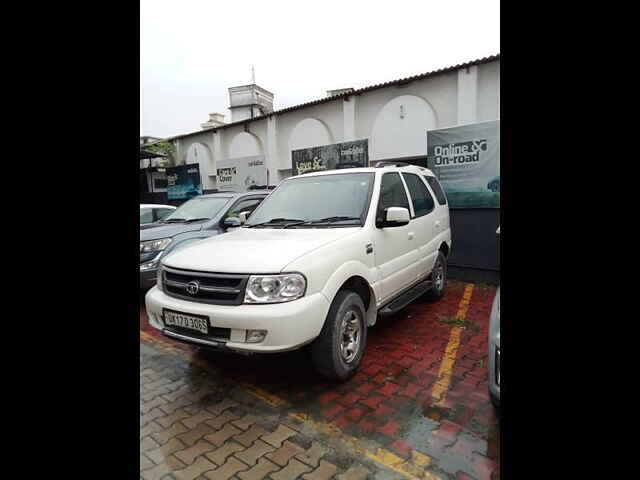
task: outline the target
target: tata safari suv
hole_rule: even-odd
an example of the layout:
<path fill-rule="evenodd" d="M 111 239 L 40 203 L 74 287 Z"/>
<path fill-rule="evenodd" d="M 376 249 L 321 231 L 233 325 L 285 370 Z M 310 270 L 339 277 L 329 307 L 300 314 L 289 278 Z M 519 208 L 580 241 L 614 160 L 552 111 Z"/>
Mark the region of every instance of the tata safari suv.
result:
<path fill-rule="evenodd" d="M 157 283 L 147 294 L 145 301 L 150 324 L 170 338 L 199 345 L 247 353 L 283 352 L 308 345 L 315 368 L 329 379 L 345 380 L 355 373 L 362 359 L 367 339 L 367 327 L 374 325 L 378 316 L 394 313 L 424 294 L 436 300 L 443 295 L 447 270 L 446 263 L 452 245 L 447 200 L 433 172 L 422 167 L 383 162 L 374 168 L 357 168 L 309 173 L 285 179 L 256 209 L 244 225 L 232 232 L 200 241 L 164 257 L 158 270 Z"/>

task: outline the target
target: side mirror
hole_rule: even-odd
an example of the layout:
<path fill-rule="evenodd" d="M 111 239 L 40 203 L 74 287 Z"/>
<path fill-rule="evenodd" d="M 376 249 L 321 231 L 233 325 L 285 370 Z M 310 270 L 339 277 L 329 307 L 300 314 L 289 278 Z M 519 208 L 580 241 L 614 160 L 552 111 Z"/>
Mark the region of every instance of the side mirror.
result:
<path fill-rule="evenodd" d="M 223 224 L 227 229 L 230 228 L 236 228 L 241 226 L 242 225 L 241 220 L 235 217 L 228 217 L 224 220 Z"/>
<path fill-rule="evenodd" d="M 377 227 L 381 228 L 396 227 L 405 225 L 410 222 L 410 217 L 409 210 L 403 207 L 390 207 L 384 210 L 384 214 L 385 218 L 383 222 L 379 223 Z"/>
<path fill-rule="evenodd" d="M 238 217 L 242 225 L 243 224 L 246 222 L 246 221 L 251 212 L 247 211 L 245 211 L 239 213 Z"/>

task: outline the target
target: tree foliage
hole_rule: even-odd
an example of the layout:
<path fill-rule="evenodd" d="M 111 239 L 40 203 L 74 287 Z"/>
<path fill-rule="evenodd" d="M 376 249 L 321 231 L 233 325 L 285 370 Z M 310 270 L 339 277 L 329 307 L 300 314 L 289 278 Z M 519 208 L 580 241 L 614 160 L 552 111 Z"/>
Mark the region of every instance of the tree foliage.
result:
<path fill-rule="evenodd" d="M 171 165 L 175 165 L 175 147 L 172 142 L 166 141 L 162 141 L 145 146 L 145 150 L 155 153 L 161 154 L 167 156 L 168 163 Z"/>

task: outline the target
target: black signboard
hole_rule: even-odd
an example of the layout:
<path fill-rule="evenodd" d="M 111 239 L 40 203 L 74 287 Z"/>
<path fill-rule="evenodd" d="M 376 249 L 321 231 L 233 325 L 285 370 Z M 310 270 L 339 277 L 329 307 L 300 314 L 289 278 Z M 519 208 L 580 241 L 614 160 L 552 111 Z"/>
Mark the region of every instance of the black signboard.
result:
<path fill-rule="evenodd" d="M 365 139 L 297 150 L 292 151 L 292 165 L 293 175 L 297 175 L 309 172 L 344 168 L 365 167 L 369 166 L 368 149 L 368 139 Z"/>
<path fill-rule="evenodd" d="M 166 168 L 167 180 L 167 196 L 169 200 L 182 200 L 191 198 L 203 194 L 202 189 L 201 178 L 198 164 L 188 164 L 179 166 Z"/>

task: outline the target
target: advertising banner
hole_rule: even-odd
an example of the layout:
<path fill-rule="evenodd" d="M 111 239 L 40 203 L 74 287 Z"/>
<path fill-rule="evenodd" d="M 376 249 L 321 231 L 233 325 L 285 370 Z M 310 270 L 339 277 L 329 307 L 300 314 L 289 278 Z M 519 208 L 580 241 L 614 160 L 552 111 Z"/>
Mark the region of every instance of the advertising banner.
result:
<path fill-rule="evenodd" d="M 334 144 L 297 150 L 292 151 L 292 170 L 293 175 L 297 175 L 308 172 L 353 167 L 365 167 L 369 165 L 368 148 L 368 139 L 364 139 Z"/>
<path fill-rule="evenodd" d="M 500 208 L 500 129 L 498 120 L 429 131 L 427 133 L 427 165 L 438 178 L 446 193 L 451 208 Z"/>
<path fill-rule="evenodd" d="M 182 200 L 191 198 L 203 194 L 202 188 L 200 172 L 198 164 L 188 164 L 179 166 L 166 168 L 167 188 L 167 196 L 169 200 Z"/>
<path fill-rule="evenodd" d="M 216 172 L 217 178 L 217 187 L 219 190 L 239 192 L 247 192 L 252 185 L 267 186 L 267 171 L 265 163 L 265 159 L 263 155 L 252 156 L 217 162 Z"/>

